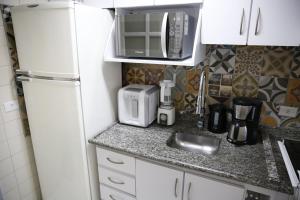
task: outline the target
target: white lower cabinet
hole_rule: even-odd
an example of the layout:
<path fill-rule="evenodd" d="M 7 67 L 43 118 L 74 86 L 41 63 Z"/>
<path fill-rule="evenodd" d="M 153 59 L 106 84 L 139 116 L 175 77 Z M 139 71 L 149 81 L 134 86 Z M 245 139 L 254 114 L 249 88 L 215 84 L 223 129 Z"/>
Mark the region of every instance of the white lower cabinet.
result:
<path fill-rule="evenodd" d="M 135 195 L 135 189 L 136 187 L 135 182 L 135 178 L 130 176 L 115 172 L 116 171 L 109 170 L 105 168 L 101 168 L 100 166 L 99 171 L 99 179 L 100 183 L 104 184 L 117 189 L 128 193 L 132 195 Z"/>
<path fill-rule="evenodd" d="M 185 175 L 184 184 L 184 191 L 183 200 L 243 200 L 244 198 L 244 189 L 241 187 L 236 186 L 226 183 L 224 183 L 210 179 L 186 173 Z"/>
<path fill-rule="evenodd" d="M 221 182 L 199 176 L 168 168 L 142 161 L 136 159 L 136 194 L 137 200 L 182 200 L 244 200 L 244 188 Z"/>
<path fill-rule="evenodd" d="M 136 159 L 136 196 L 138 200 L 182 200 L 182 192 L 184 172 L 157 165 L 142 161 Z"/>
<path fill-rule="evenodd" d="M 241 184 L 241 186 L 203 176 L 196 175 L 186 172 L 155 164 L 137 159 L 135 157 L 126 155 L 101 148 L 97 148 L 97 152 L 99 176 L 101 200 L 245 200 L 246 186 L 249 193 L 249 188 L 252 192 L 266 197 L 261 199 L 276 200 L 288 200 L 289 196 L 281 193 L 256 187 L 255 189 Z"/>
<path fill-rule="evenodd" d="M 123 192 L 117 190 L 110 187 L 108 187 L 102 184 L 100 184 L 101 198 L 101 200 L 137 200 L 134 197 L 127 194 Z"/>

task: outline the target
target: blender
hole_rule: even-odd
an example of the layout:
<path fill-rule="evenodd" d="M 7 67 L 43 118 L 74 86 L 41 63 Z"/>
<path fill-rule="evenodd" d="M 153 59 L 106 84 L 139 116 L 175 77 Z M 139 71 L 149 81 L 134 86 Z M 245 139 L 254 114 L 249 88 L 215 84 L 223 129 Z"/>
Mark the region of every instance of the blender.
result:
<path fill-rule="evenodd" d="M 176 78 L 176 74 L 173 75 L 173 80 L 164 80 L 160 81 L 160 88 L 161 86 L 160 95 L 160 105 L 158 109 L 157 120 L 158 124 L 167 125 L 167 126 L 172 125 L 175 123 L 175 109 L 171 96 L 171 90 L 174 86 L 175 87 Z"/>

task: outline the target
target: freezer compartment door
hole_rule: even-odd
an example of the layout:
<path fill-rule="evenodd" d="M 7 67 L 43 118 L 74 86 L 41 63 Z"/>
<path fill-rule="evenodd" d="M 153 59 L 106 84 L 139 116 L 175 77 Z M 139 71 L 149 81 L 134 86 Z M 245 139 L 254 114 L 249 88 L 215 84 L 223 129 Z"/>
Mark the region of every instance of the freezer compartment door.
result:
<path fill-rule="evenodd" d="M 34 79 L 26 77 L 22 79 L 23 84 L 33 146 L 43 198 L 48 200 L 65 199 L 79 200 L 90 199 L 90 195 L 88 173 L 86 153 L 82 114 L 80 95 L 80 84 L 78 81 L 72 82 Z"/>
<path fill-rule="evenodd" d="M 15 35 L 18 55 L 21 71 L 29 71 L 34 75 L 53 77 L 77 78 L 79 73 L 78 68 L 78 64 L 75 27 L 74 11 L 74 7 L 73 3 L 49 3 L 45 4 L 40 4 L 36 6 L 19 6 L 12 9 L 12 15 Z"/>

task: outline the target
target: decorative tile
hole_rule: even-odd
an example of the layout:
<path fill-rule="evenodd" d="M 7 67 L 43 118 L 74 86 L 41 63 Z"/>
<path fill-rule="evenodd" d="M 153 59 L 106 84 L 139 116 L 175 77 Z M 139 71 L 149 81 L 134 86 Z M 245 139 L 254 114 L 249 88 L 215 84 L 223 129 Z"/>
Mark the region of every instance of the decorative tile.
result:
<path fill-rule="evenodd" d="M 208 95 L 210 96 L 214 96 L 219 97 L 220 89 L 220 85 L 208 85 Z"/>
<path fill-rule="evenodd" d="M 145 69 L 145 84 L 152 85 L 152 84 L 159 85 L 159 81 L 163 80 L 164 78 L 164 72 L 165 66 L 163 65 L 153 65 L 153 66 L 146 68 Z"/>
<path fill-rule="evenodd" d="M 231 106 L 233 96 L 241 96 L 258 97 L 264 101 L 261 117 L 261 124 L 273 127 L 300 127 L 300 109 L 296 118 L 283 117 L 278 115 L 279 105 L 284 104 L 291 106 L 300 106 L 300 49 L 292 47 L 279 47 L 235 46 L 213 45 L 207 45 L 207 57 L 205 61 L 195 67 L 153 65 L 147 64 L 140 64 L 124 63 L 122 68 L 123 78 L 123 84 L 137 83 L 138 84 L 158 84 L 161 79 L 173 79 L 173 74 L 176 73 L 176 86 L 172 90 L 172 98 L 177 111 L 187 110 L 191 110 L 195 109 L 198 94 L 199 78 L 201 70 L 204 66 L 208 66 L 209 76 L 206 82 L 206 106 L 215 103 L 223 103 L 228 106 Z"/>
<path fill-rule="evenodd" d="M 292 65 L 293 54 L 292 51 L 285 51 L 269 50 L 265 50 L 264 57 L 261 70 L 261 75 L 264 76 L 270 76 L 281 77 L 285 78 L 289 77 L 291 65 Z"/>
<path fill-rule="evenodd" d="M 220 102 L 216 99 L 208 95 L 206 97 L 206 102 L 207 106 L 210 105 L 215 104 Z"/>
<path fill-rule="evenodd" d="M 247 73 L 240 75 L 234 75 L 233 80 L 232 87 L 232 91 L 234 96 L 241 96 L 252 97 L 256 97 L 258 92 L 258 77 L 254 77 Z"/>
<path fill-rule="evenodd" d="M 291 51 L 295 50 L 295 47 L 285 46 L 265 46 L 265 50 L 268 51 L 280 52 L 285 51 Z"/>
<path fill-rule="evenodd" d="M 293 57 L 293 61 L 291 67 L 290 74 L 290 78 L 300 78 L 300 51 L 295 51 Z"/>
<path fill-rule="evenodd" d="M 289 118 L 281 122 L 281 127 L 290 128 L 300 128 L 300 114 L 298 114 L 297 117 L 293 118 Z"/>
<path fill-rule="evenodd" d="M 219 96 L 221 97 L 230 98 L 231 96 L 232 91 L 232 87 L 230 86 L 220 86 L 220 92 Z"/>
<path fill-rule="evenodd" d="M 286 103 L 291 106 L 300 106 L 300 79 L 289 79 L 288 84 L 288 86 L 286 98 Z"/>
<path fill-rule="evenodd" d="M 127 80 L 127 76 L 128 68 L 123 62 L 122 67 L 122 85 L 123 87 L 129 84 Z"/>
<path fill-rule="evenodd" d="M 196 108 L 197 98 L 198 98 L 197 95 L 192 94 L 188 93 L 185 93 L 184 102 L 184 109 L 187 110 L 192 110 Z"/>
<path fill-rule="evenodd" d="M 274 104 L 271 102 L 263 102 L 260 119 L 260 124 L 266 126 L 275 128 L 280 126 L 281 120 L 277 113 L 278 113 L 278 111 Z"/>
<path fill-rule="evenodd" d="M 180 111 L 184 110 L 184 102 L 185 104 L 184 97 L 184 92 L 181 92 L 175 89 L 173 89 L 172 92 L 172 98 L 174 102 L 174 104 L 176 111 Z"/>
<path fill-rule="evenodd" d="M 126 75 L 126 82 L 129 84 L 145 84 L 145 73 L 144 68 L 140 67 L 129 67 Z"/>
<path fill-rule="evenodd" d="M 224 86 L 232 86 L 232 75 L 229 75 L 223 74 L 221 78 L 221 85 Z"/>
<path fill-rule="evenodd" d="M 236 47 L 238 46 L 234 45 L 221 45 L 217 44 L 219 45 L 208 45 L 207 49 L 208 47 L 211 51 L 212 53 L 213 50 L 220 49 L 229 49 L 233 51 L 234 53 L 236 51 Z"/>
<path fill-rule="evenodd" d="M 236 53 L 236 61 L 234 74 L 243 74 L 247 72 L 252 75 L 255 76 L 260 76 L 260 72 L 263 59 L 263 55 L 264 51 L 263 47 L 249 46 L 243 47 L 238 47 Z"/>
<path fill-rule="evenodd" d="M 286 78 L 279 78 L 266 76 L 262 76 L 259 80 L 259 87 L 258 98 L 262 100 L 264 100 L 270 102 L 270 101 L 276 104 L 282 104 L 285 102 L 286 92 L 288 84 L 288 79 Z"/>
<path fill-rule="evenodd" d="M 198 94 L 199 86 L 200 72 L 201 70 L 197 67 L 190 70 L 187 70 L 186 73 L 187 82 L 186 85 L 186 92 L 193 94 Z"/>
<path fill-rule="evenodd" d="M 209 84 L 218 85 L 222 84 L 221 83 L 222 74 L 215 74 L 210 72 L 209 75 L 208 85 Z"/>
<path fill-rule="evenodd" d="M 210 72 L 218 73 L 223 74 L 233 73 L 235 64 L 235 53 L 230 49 L 215 49 L 217 50 L 213 50 L 210 56 L 209 67 L 210 65 Z"/>

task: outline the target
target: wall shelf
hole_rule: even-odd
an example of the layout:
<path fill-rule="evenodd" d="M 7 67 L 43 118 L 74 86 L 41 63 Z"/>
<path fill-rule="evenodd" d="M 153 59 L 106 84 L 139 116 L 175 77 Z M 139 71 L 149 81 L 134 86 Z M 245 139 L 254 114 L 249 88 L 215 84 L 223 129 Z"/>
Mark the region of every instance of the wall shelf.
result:
<path fill-rule="evenodd" d="M 123 62 L 130 63 L 153 64 L 170 65 L 189 66 L 195 66 L 205 59 L 206 47 L 205 45 L 201 44 L 201 26 L 202 8 L 202 4 L 196 4 L 196 8 L 197 14 L 196 13 L 197 24 L 195 33 L 195 37 L 193 47 L 193 52 L 191 57 L 183 60 L 177 60 L 155 59 L 149 59 L 129 58 L 117 57 L 115 51 L 116 53 L 115 44 L 115 22 L 113 23 L 109 37 L 107 42 L 105 51 L 104 56 L 104 61 L 109 62 Z M 122 12 L 122 9 L 117 9 L 116 12 Z M 166 7 L 161 7 L 164 8 Z M 156 9 L 158 8 L 153 8 Z"/>

